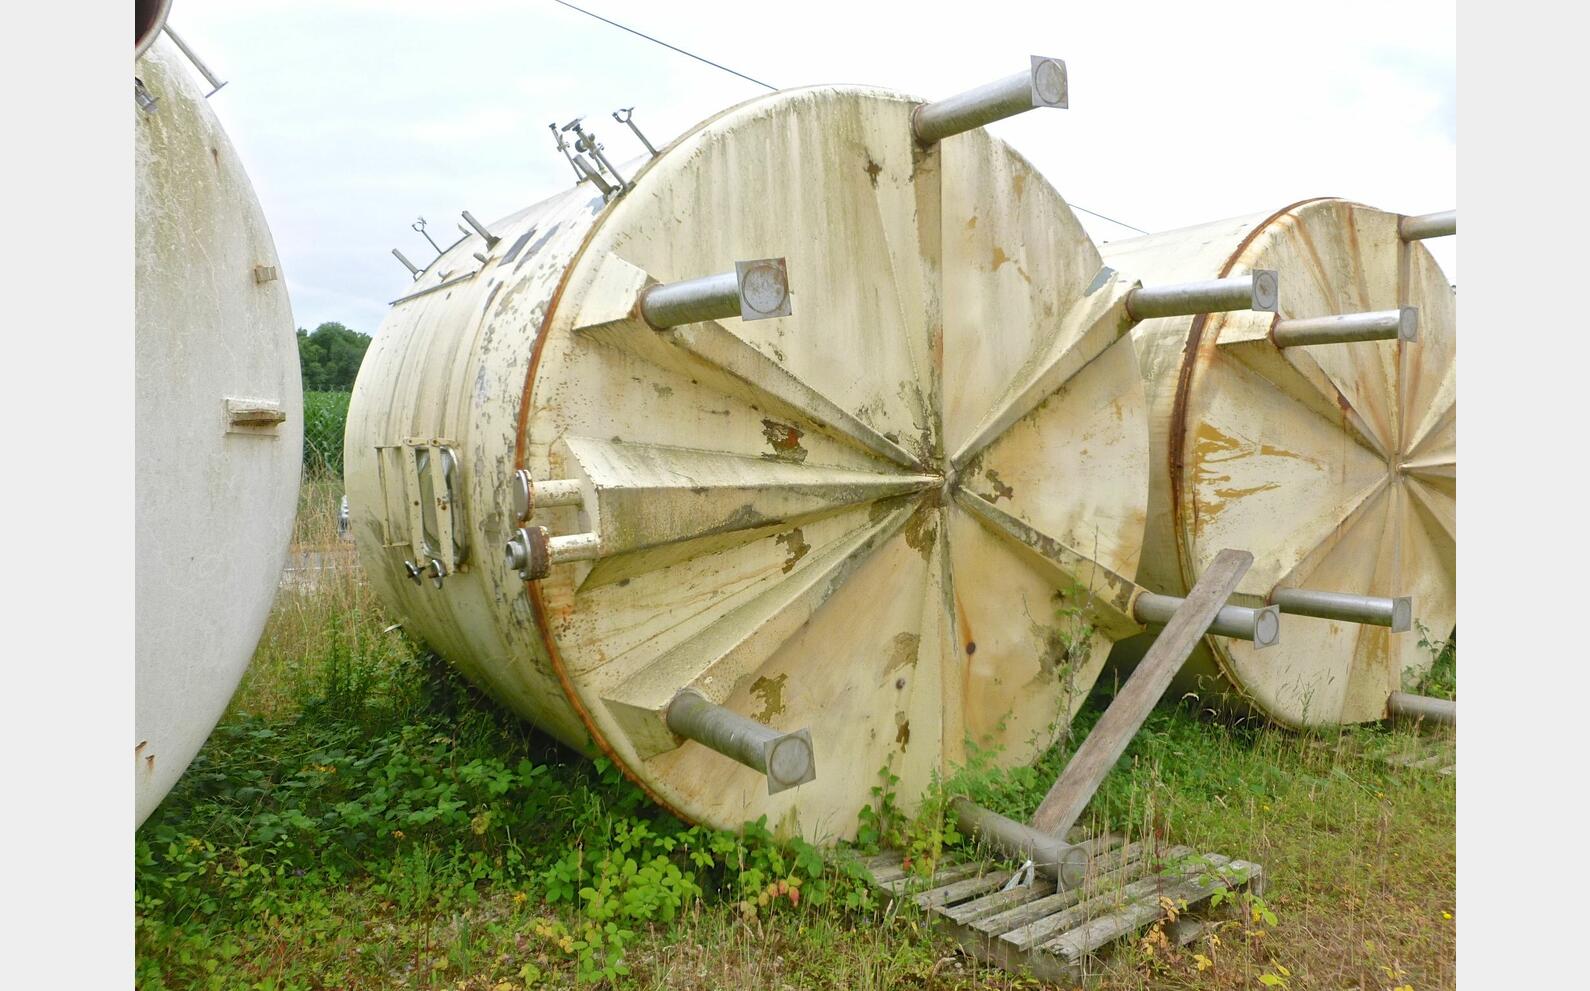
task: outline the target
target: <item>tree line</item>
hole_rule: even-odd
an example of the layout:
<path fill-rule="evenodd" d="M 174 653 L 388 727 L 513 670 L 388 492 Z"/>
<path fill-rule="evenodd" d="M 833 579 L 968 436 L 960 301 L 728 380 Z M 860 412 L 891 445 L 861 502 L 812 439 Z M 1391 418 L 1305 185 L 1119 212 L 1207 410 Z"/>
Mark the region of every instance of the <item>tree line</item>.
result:
<path fill-rule="evenodd" d="M 301 328 L 297 328 L 297 341 L 304 392 L 348 392 L 352 389 L 358 370 L 371 341 L 371 336 L 352 330 L 339 322 L 323 322 L 311 332 Z"/>

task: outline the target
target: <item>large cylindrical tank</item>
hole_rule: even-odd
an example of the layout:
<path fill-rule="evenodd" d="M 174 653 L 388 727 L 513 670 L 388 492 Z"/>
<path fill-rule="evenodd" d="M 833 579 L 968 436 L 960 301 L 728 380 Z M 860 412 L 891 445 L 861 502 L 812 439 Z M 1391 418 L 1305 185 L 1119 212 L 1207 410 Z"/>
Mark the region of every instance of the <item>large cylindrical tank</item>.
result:
<path fill-rule="evenodd" d="M 774 827 L 820 840 L 848 836 L 886 766 L 909 797 L 965 758 L 968 739 L 1007 764 L 1029 760 L 1066 727 L 1116 640 L 1140 629 L 1129 617 L 1147 494 L 1146 412 L 1123 304 L 1125 293 L 1060 197 L 1025 161 L 979 128 L 922 148 L 912 137 L 913 99 L 880 90 L 823 86 L 753 99 L 694 128 L 633 175 L 634 188 L 609 202 L 586 182 L 450 247 L 423 272 L 378 331 L 355 386 L 347 434 L 347 484 L 358 550 L 373 585 L 413 632 L 519 714 L 576 748 L 609 756 L 659 802 L 688 819 L 730 828 L 765 814 Z M 734 271 L 737 261 L 785 257 L 792 313 L 755 322 L 732 317 L 656 331 L 637 315 L 642 289 Z M 667 714 L 683 688 L 781 734 L 810 729 L 816 780 L 774 794 L 763 774 L 677 732 Z M 543 525 L 575 555 L 528 582 L 502 558 L 505 541 Z M 515 497 L 519 469 L 533 479 L 534 498 Z"/>
<path fill-rule="evenodd" d="M 1206 280 L 1271 268 L 1279 273 L 1278 313 L 1241 312 L 1147 320 L 1132 333 L 1150 399 L 1152 486 L 1139 582 L 1180 595 L 1223 547 L 1252 551 L 1255 560 L 1234 601 L 1268 602 L 1279 588 L 1300 588 L 1411 600 L 1414 631 L 1296 615 L 1284 616 L 1280 645 L 1260 651 L 1242 641 L 1208 638 L 1187 667 L 1186 689 L 1240 697 L 1277 721 L 1294 726 L 1382 719 L 1388 698 L 1430 668 L 1432 654 L 1420 645 L 1419 623 L 1439 642 L 1455 625 L 1456 376 L 1455 292 L 1422 242 L 1402 239 L 1397 214 L 1329 198 L 1304 201 L 1277 211 L 1107 244 L 1101 249 L 1108 263 L 1145 282 Z M 1417 338 L 1278 347 L 1270 331 L 1286 320 L 1399 309 L 1417 308 Z M 1145 647 L 1140 640 L 1122 643 L 1117 657 L 1127 663 Z"/>
<path fill-rule="evenodd" d="M 185 769 L 224 710 L 257 644 L 277 588 L 296 507 L 302 444 L 301 389 L 294 326 L 272 238 L 243 167 L 177 49 L 165 37 L 155 38 L 165 4 L 140 5 L 139 44 L 147 46 L 134 65 L 140 95 L 135 113 L 136 431 L 136 822 L 142 823 Z"/>

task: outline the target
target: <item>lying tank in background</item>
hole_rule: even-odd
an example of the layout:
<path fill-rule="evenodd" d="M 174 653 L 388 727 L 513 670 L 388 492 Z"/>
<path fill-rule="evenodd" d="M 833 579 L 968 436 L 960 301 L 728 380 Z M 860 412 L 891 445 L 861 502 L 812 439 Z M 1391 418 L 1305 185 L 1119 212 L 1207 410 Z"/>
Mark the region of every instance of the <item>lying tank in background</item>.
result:
<path fill-rule="evenodd" d="M 302 456 L 302 399 L 295 330 L 275 248 L 247 175 L 186 62 L 192 58 L 164 25 L 169 2 L 137 4 L 135 28 L 136 500 L 136 823 L 141 825 L 180 777 L 222 714 L 256 648 L 277 588 L 294 520 Z"/>

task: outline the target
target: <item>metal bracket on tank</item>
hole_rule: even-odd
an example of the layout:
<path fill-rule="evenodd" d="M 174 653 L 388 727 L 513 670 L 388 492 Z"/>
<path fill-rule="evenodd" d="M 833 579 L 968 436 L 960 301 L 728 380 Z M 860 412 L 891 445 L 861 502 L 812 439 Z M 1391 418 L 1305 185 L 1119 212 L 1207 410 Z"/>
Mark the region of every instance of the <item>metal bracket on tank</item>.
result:
<path fill-rule="evenodd" d="M 151 95 L 141 79 L 135 78 L 135 100 L 138 107 L 146 113 L 153 113 L 157 108 L 159 99 Z"/>
<path fill-rule="evenodd" d="M 612 115 L 615 120 L 628 126 L 638 139 L 646 148 L 650 155 L 654 158 L 658 154 L 657 150 L 649 141 L 633 121 L 633 107 L 627 107 L 613 112 Z"/>
<path fill-rule="evenodd" d="M 403 501 L 408 532 L 408 556 L 402 562 L 406 577 L 420 586 L 428 577 L 437 589 L 442 588 L 445 579 L 462 568 L 468 560 L 466 530 L 454 516 L 460 484 L 458 459 L 452 447 L 438 441 L 409 439 L 392 452 L 400 458 L 402 485 L 401 492 L 387 494 L 389 505 L 395 495 Z"/>

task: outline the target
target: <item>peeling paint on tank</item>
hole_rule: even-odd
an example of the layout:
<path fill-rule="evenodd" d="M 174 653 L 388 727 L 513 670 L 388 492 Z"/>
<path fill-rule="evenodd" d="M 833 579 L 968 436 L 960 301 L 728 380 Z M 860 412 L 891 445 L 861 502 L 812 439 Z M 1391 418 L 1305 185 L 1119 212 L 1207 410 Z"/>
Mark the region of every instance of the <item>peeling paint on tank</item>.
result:
<path fill-rule="evenodd" d="M 986 479 L 993 487 L 994 494 L 990 497 L 990 502 L 995 503 L 1000 498 L 1011 499 L 1014 495 L 1014 489 L 1009 485 L 1004 483 L 996 470 L 990 469 L 983 474 Z"/>
<path fill-rule="evenodd" d="M 788 673 L 781 673 L 776 678 L 758 677 L 752 685 L 750 691 L 762 701 L 762 710 L 753 717 L 756 721 L 771 725 L 772 720 L 784 711 L 783 691 L 788 679 Z"/>
<path fill-rule="evenodd" d="M 782 573 L 788 573 L 793 569 L 800 559 L 806 555 L 810 549 L 800 528 L 796 528 L 785 534 L 780 534 L 775 538 L 777 543 L 785 545 L 789 555 L 782 566 Z"/>
<path fill-rule="evenodd" d="M 908 545 L 919 552 L 925 561 L 930 560 L 938 533 L 937 508 L 936 504 L 930 504 L 930 499 L 939 490 L 933 489 L 923 500 L 907 521 L 904 528 L 905 539 Z"/>
<path fill-rule="evenodd" d="M 885 677 L 902 668 L 915 668 L 919 654 L 921 637 L 919 633 L 903 632 L 895 635 L 892 641 L 889 656 L 883 671 Z"/>
<path fill-rule="evenodd" d="M 770 419 L 765 418 L 761 421 L 763 428 L 763 434 L 773 450 L 773 454 L 767 456 L 797 462 L 804 462 L 809 452 L 799 443 L 804 432 L 795 426 Z"/>

